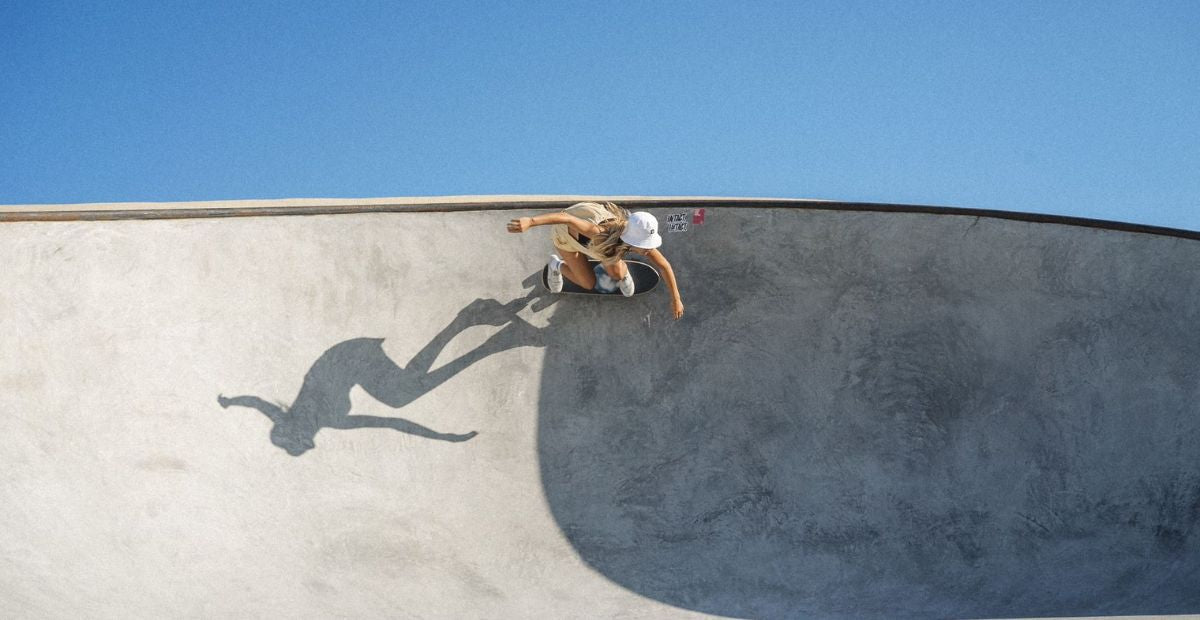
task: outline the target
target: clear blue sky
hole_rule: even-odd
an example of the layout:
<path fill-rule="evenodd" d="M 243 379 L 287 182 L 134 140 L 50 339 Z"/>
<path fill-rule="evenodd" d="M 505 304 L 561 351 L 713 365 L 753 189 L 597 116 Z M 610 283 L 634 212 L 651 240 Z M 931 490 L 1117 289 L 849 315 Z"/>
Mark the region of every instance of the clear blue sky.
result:
<path fill-rule="evenodd" d="M 1200 1 L 1115 1 L 629 2 L 95 2 L 0 0 L 0 204 L 312 197 L 356 197 L 518 193 L 758 196 L 917 203 L 1074 215 L 1200 230 Z"/>

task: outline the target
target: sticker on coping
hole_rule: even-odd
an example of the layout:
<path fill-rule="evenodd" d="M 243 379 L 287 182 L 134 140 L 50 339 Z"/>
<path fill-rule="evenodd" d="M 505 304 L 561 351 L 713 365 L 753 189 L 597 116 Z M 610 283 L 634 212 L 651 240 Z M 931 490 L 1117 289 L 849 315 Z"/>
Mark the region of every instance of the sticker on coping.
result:
<path fill-rule="evenodd" d="M 688 229 L 687 212 L 677 213 L 668 214 L 665 218 L 667 225 L 667 232 L 671 233 L 678 232 L 686 232 Z"/>
<path fill-rule="evenodd" d="M 705 209 L 701 208 L 697 209 L 693 212 L 692 223 L 694 225 L 703 225 L 705 220 Z"/>

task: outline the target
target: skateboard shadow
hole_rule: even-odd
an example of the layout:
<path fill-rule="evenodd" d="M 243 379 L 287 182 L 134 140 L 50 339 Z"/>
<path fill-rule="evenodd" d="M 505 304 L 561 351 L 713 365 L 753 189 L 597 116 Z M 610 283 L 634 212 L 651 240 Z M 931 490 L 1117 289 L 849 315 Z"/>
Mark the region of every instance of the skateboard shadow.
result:
<path fill-rule="evenodd" d="M 490 355 L 518 347 L 543 345 L 541 330 L 517 316 L 517 312 L 529 305 L 536 312 L 555 303 L 535 289 L 523 297 L 504 304 L 492 299 L 478 299 L 460 310 L 448 324 L 403 367 L 392 360 L 382 348 L 383 338 L 354 338 L 333 345 L 318 358 L 306 374 L 301 389 L 290 407 L 252 395 L 218 396 L 218 402 L 223 409 L 233 406 L 255 409 L 272 420 L 270 442 L 293 456 L 298 456 L 315 447 L 315 436 L 322 429 L 390 428 L 403 433 L 440 441 L 464 442 L 478 435 L 475 431 L 460 433 L 439 432 L 403 418 L 351 414 L 350 390 L 357 384 L 376 400 L 394 408 L 401 408 L 434 389 L 474 363 Z M 466 328 L 480 325 L 505 326 L 476 348 L 435 369 L 430 369 L 445 346 Z M 535 274 L 525 280 L 526 286 L 537 281 Z"/>

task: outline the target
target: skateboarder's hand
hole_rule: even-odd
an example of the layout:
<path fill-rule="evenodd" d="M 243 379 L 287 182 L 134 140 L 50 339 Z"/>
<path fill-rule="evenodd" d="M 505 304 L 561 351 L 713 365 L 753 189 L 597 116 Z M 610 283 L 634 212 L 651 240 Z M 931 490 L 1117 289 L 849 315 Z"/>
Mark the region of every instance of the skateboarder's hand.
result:
<path fill-rule="evenodd" d="M 524 233 L 532 224 L 532 218 L 526 217 L 521 217 L 510 221 L 507 225 L 508 232 L 515 233 Z"/>
<path fill-rule="evenodd" d="M 673 314 L 675 319 L 679 319 L 683 316 L 684 312 L 684 306 L 681 300 L 676 299 L 672 301 Z"/>

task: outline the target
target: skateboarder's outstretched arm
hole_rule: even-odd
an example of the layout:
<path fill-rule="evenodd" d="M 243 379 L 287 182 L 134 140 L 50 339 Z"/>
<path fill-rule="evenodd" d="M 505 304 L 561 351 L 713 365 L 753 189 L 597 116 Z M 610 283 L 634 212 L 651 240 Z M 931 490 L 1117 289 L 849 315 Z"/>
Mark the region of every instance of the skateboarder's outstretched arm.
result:
<path fill-rule="evenodd" d="M 572 232 L 589 237 L 594 237 L 603 233 L 599 225 L 563 212 L 559 212 L 531 217 L 522 217 L 511 220 L 506 227 L 508 231 L 514 233 L 522 233 L 535 226 L 565 224 Z"/>

